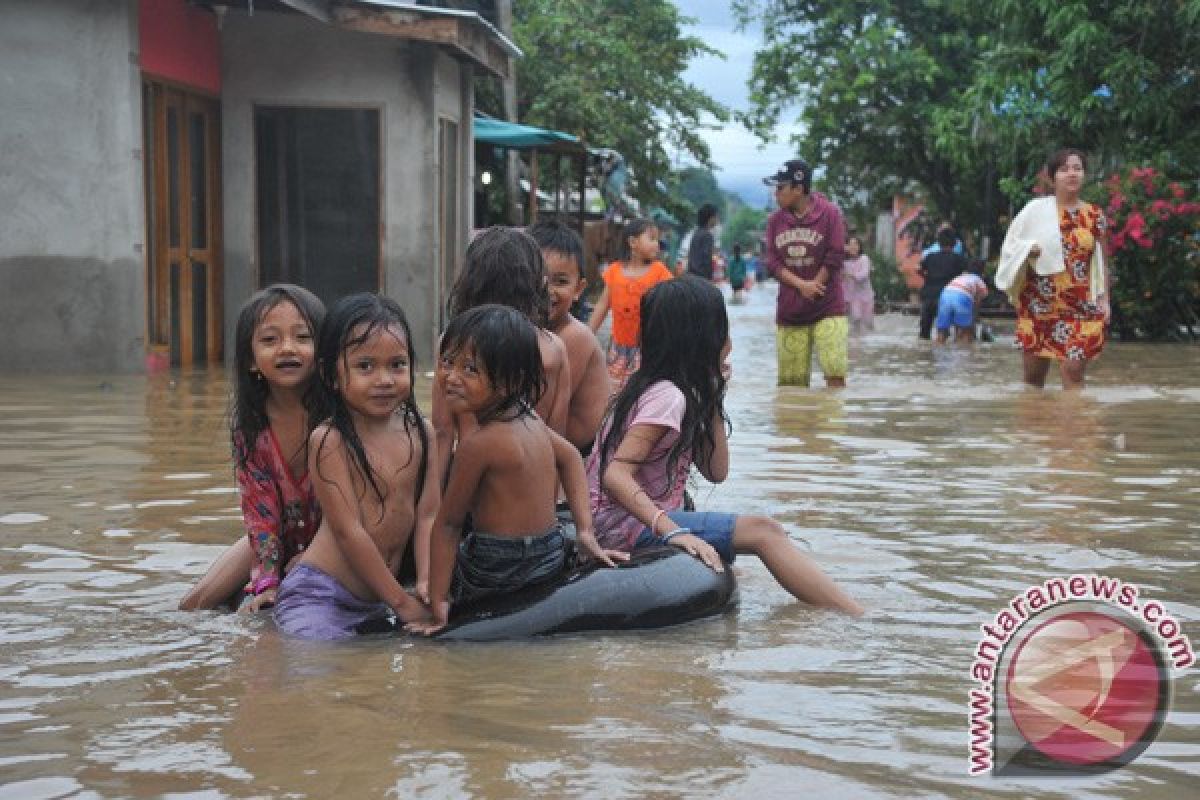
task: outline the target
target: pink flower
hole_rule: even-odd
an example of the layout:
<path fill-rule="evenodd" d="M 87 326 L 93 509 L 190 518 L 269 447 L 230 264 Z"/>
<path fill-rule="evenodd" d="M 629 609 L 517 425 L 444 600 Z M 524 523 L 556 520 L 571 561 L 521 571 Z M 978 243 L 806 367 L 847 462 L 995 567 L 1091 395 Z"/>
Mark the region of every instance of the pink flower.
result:
<path fill-rule="evenodd" d="M 1173 182 L 1169 184 L 1168 188 L 1175 199 L 1183 199 L 1185 192 L 1184 188 L 1177 182 Z"/>
<path fill-rule="evenodd" d="M 1166 219 L 1170 216 L 1172 209 L 1171 204 L 1167 201 L 1159 199 L 1153 202 L 1151 206 L 1151 211 L 1160 219 Z"/>
<path fill-rule="evenodd" d="M 1115 192 L 1111 195 L 1108 210 L 1110 214 L 1117 214 L 1123 206 L 1126 198 L 1118 192 Z"/>
<path fill-rule="evenodd" d="M 1157 172 L 1151 167 L 1145 167 L 1143 168 L 1133 168 L 1131 172 L 1131 177 L 1135 178 L 1140 178 L 1153 177 Z"/>

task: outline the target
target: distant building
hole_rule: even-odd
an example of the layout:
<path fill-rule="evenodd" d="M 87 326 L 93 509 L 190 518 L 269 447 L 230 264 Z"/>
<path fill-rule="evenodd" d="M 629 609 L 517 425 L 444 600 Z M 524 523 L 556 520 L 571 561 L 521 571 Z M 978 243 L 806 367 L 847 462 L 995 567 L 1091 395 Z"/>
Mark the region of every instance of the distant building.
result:
<path fill-rule="evenodd" d="M 473 76 L 478 69 L 506 76 L 520 52 L 477 12 L 382 0 L 6 0 L 0 29 L 0 263 L 0 371 L 138 371 L 147 363 L 202 365 L 229 356 L 236 308 L 255 290 L 274 281 L 300 282 L 329 302 L 351 291 L 382 291 L 397 299 L 409 314 L 419 351 L 428 356 L 471 223 Z"/>

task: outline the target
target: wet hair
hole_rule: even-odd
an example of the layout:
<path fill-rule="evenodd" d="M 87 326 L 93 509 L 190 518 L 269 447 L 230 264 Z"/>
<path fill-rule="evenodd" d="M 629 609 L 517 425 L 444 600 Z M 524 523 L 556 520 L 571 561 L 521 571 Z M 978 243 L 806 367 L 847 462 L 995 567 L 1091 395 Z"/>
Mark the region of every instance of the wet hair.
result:
<path fill-rule="evenodd" d="M 1087 166 L 1087 161 L 1086 156 L 1081 150 L 1074 148 L 1060 148 L 1052 153 L 1049 157 L 1046 163 L 1046 167 L 1049 177 L 1053 180 L 1054 175 L 1062 168 L 1064 167 L 1069 157 L 1074 156 L 1079 158 L 1084 169 L 1086 172 Z"/>
<path fill-rule="evenodd" d="M 454 317 L 443 334 L 440 346 L 440 359 L 452 359 L 466 349 L 470 349 L 493 387 L 500 395 L 497 401 L 475 415 L 480 423 L 496 420 L 511 412 L 519 416 L 532 414 L 545 389 L 544 369 L 538 342 L 538 331 L 527 318 L 514 309 L 498 304 L 485 304 L 468 310 Z"/>
<path fill-rule="evenodd" d="M 558 253 L 575 262 L 581 280 L 583 276 L 585 260 L 583 242 L 578 233 L 567 225 L 557 220 L 540 220 L 528 229 L 528 233 L 535 241 L 541 250 Z"/>
<path fill-rule="evenodd" d="M 324 304 L 311 292 L 297 285 L 278 283 L 258 291 L 245 302 L 239 313 L 235 329 L 233 368 L 234 380 L 229 414 L 231 436 L 234 442 L 234 462 L 239 467 L 245 467 L 259 435 L 270 426 L 265 409 L 269 386 L 264 378 L 251 372 L 254 366 L 253 341 L 255 331 L 267 313 L 283 303 L 291 303 L 306 322 L 315 344 L 319 335 L 326 313 Z M 308 414 L 307 426 L 310 431 L 315 424 L 316 381 L 311 379 L 301 399 Z"/>
<path fill-rule="evenodd" d="M 666 473 L 673 476 L 680 458 L 686 453 L 709 451 L 715 446 L 714 419 L 718 417 L 728 430 L 729 421 L 722 406 L 727 382 L 721 373 L 721 354 L 728 336 L 729 328 L 724 299 L 720 290 L 709 281 L 694 275 L 686 275 L 656 285 L 642 297 L 640 306 L 641 364 L 614 399 L 610 411 L 607 431 L 600 444 L 600 476 L 604 475 L 625 433 L 625 428 L 638 402 L 647 389 L 658 381 L 670 381 L 684 394 L 686 404 L 679 437 L 666 456 Z"/>
<path fill-rule="evenodd" d="M 339 363 L 348 366 L 347 353 L 350 348 L 363 344 L 373 336 L 392 327 L 400 328 L 407 352 L 410 381 L 409 395 L 402 402 L 399 411 L 406 432 L 418 434 L 421 444 L 421 460 L 418 470 L 417 487 L 414 503 L 421 497 L 426 477 L 429 446 L 427 429 L 411 389 L 417 370 L 416 356 L 410 328 L 404 312 L 394 300 L 385 296 L 371 293 L 359 293 L 343 297 L 332 306 L 322 329 L 317 348 L 318 404 L 321 419 L 341 435 L 351 455 L 350 463 L 374 492 L 382 505 L 386 495 L 371 467 L 360 437 L 356 430 L 348 407 L 337 386 Z M 326 434 L 318 446 L 318 455 L 325 442 Z"/>
<path fill-rule="evenodd" d="M 548 324 L 549 301 L 544 264 L 538 243 L 527 233 L 517 228 L 493 226 L 479 233 L 467 248 L 464 266 L 451 291 L 448 303 L 448 316 L 452 318 L 474 307 L 488 303 L 498 303 L 518 310 L 540 328 Z"/>
<path fill-rule="evenodd" d="M 937 233 L 937 243 L 946 248 L 952 248 L 955 244 L 957 240 L 957 235 L 953 228 L 946 227 L 941 229 Z"/>
<path fill-rule="evenodd" d="M 627 261 L 632 257 L 632 251 L 629 243 L 631 239 L 640 236 L 646 231 L 652 229 L 657 229 L 657 225 L 653 220 L 646 218 L 632 218 L 623 227 L 621 236 L 620 255 L 621 259 Z"/>
<path fill-rule="evenodd" d="M 712 219 L 717 216 L 717 208 L 712 203 L 705 203 L 697 210 L 697 226 L 704 229 Z"/>

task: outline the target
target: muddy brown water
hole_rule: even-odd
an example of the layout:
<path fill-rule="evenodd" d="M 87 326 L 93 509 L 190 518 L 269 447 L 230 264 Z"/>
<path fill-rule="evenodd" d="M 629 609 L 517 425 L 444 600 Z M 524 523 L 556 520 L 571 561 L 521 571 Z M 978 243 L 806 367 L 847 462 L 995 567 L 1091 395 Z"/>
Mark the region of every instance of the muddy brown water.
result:
<path fill-rule="evenodd" d="M 992 345 L 936 349 L 915 341 L 915 317 L 883 316 L 875 333 L 853 342 L 850 387 L 845 393 L 775 388 L 771 288 L 760 287 L 731 312 L 734 334 L 732 477 L 720 487 L 695 486 L 699 506 L 775 515 L 813 556 L 871 610 L 858 621 L 792 603 L 755 559 L 738 559 L 741 605 L 729 615 L 678 628 L 475 646 L 389 639 L 330 646 L 284 640 L 264 618 L 174 611 L 179 595 L 240 531 L 224 425 L 227 383 L 219 371 L 148 376 L 3 377 L 0 394 L 0 798 L 117 797 L 656 797 L 1185 797 L 1200 783 L 1200 667 L 1175 676 L 1172 708 L 1157 740 L 1133 765 L 1104 775 L 1063 780 L 968 777 L 966 699 L 979 628 L 1028 584 L 1081 571 L 1116 576 L 1163 603 L 1195 641 L 1200 635 L 1200 579 L 1195 544 L 1200 527 L 1200 347 L 1111 344 L 1080 395 L 1024 390 L 1009 333 Z"/>

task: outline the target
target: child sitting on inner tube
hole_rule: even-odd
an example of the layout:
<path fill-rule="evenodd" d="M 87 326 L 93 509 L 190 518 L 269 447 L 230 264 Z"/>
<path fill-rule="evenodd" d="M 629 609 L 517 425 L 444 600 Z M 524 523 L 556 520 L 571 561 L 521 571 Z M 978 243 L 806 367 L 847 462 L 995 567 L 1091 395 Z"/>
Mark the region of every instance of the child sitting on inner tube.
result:
<path fill-rule="evenodd" d="M 560 480 L 576 523 L 578 545 L 585 555 L 610 566 L 629 557 L 623 552 L 603 550 L 593 534 L 583 462 L 576 448 L 539 418 L 534 409 L 545 385 L 537 329 L 522 313 L 503 305 L 485 304 L 459 314 L 449 324 L 440 342 L 437 380 L 452 415 L 470 415 L 479 426 L 460 435 L 431 538 L 429 592 L 433 623 L 409 625 L 412 631 L 431 634 L 447 624 L 451 604 L 462 604 L 558 578 L 567 566 L 568 541 L 555 514 L 556 491 Z M 469 514 L 471 531 L 462 536 Z"/>
<path fill-rule="evenodd" d="M 722 407 L 730 370 L 727 360 L 732 348 L 724 300 L 719 289 L 700 277 L 685 276 L 655 286 L 641 299 L 641 364 L 618 394 L 588 460 L 588 479 L 597 537 L 601 546 L 628 552 L 645 547 L 667 545 L 682 548 L 719 572 L 741 552 L 758 556 L 783 588 L 802 601 L 859 615 L 863 609 L 792 543 L 783 527 L 771 518 L 718 512 L 680 511 L 687 475 L 693 462 L 708 481 L 721 482 L 728 476 L 728 420 Z"/>

